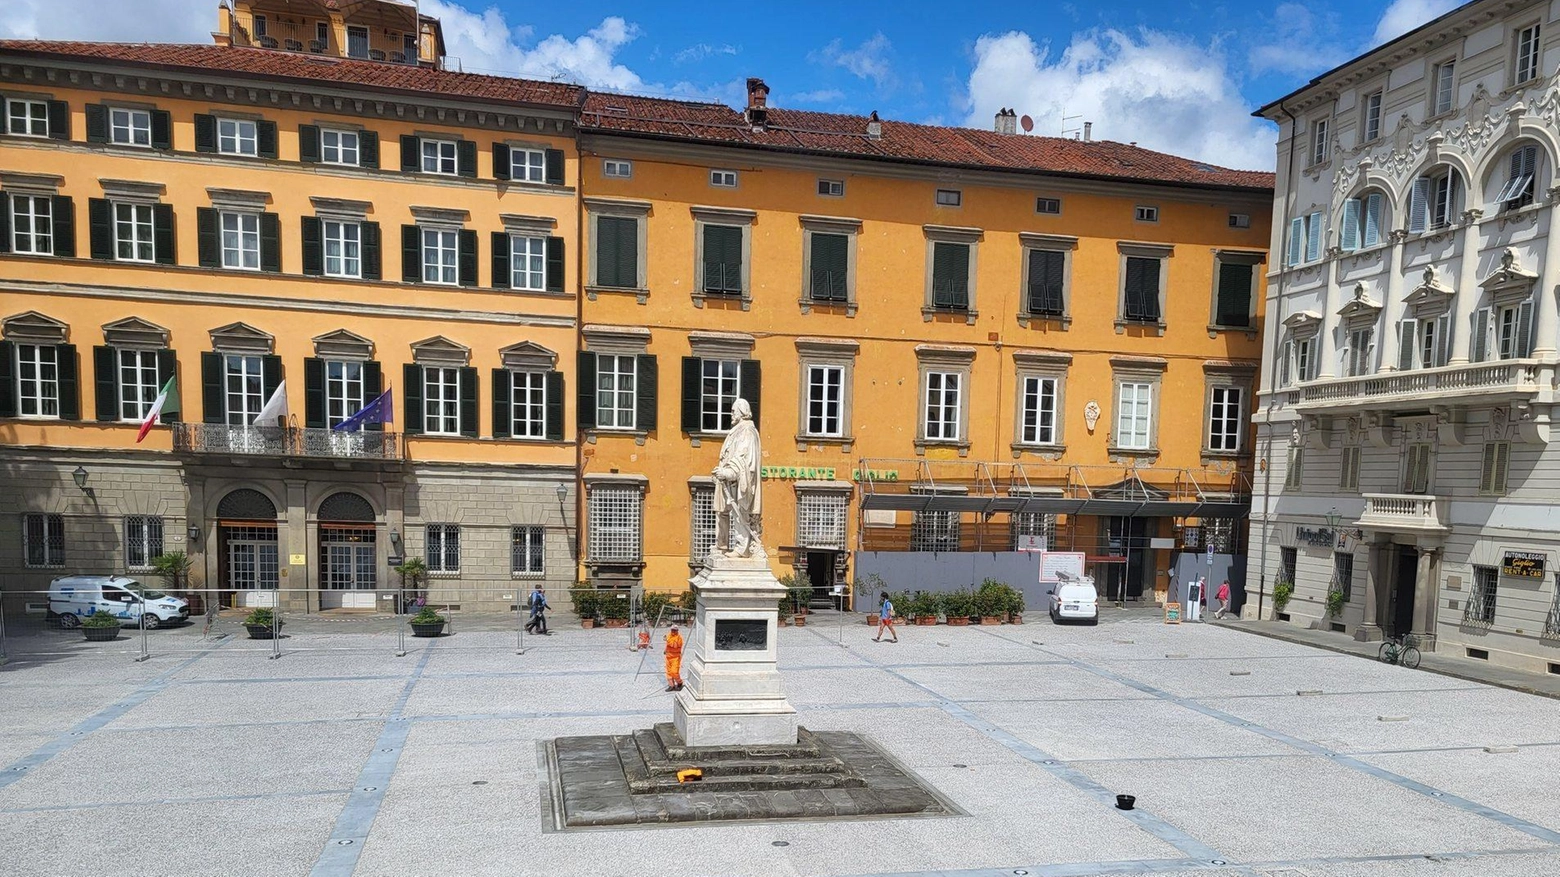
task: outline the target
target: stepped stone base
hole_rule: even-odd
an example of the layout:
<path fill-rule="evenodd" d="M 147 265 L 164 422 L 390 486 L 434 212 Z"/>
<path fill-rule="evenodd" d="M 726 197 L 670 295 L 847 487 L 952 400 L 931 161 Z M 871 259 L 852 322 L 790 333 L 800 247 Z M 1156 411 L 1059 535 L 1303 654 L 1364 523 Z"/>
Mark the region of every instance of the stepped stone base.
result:
<path fill-rule="evenodd" d="M 850 732 L 813 732 L 801 727 L 796 744 L 689 747 L 672 723 L 664 723 L 626 735 L 559 738 L 547 744 L 554 828 L 706 821 L 844 818 L 886 815 L 944 815 L 959 812 L 865 738 Z M 677 772 L 694 767 L 704 772 L 701 780 L 678 783 Z"/>

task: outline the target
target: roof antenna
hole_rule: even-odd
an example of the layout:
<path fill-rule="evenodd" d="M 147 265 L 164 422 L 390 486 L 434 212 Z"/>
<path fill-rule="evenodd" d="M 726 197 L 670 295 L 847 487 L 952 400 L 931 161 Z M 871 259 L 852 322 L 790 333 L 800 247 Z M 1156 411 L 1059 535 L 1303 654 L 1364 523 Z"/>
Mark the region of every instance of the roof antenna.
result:
<path fill-rule="evenodd" d="M 1065 138 L 1071 135 L 1078 135 L 1082 129 L 1076 127 L 1068 128 L 1068 122 L 1074 120 L 1083 118 L 1082 114 L 1067 115 L 1065 105 L 1062 110 L 1061 125 L 1061 136 Z"/>

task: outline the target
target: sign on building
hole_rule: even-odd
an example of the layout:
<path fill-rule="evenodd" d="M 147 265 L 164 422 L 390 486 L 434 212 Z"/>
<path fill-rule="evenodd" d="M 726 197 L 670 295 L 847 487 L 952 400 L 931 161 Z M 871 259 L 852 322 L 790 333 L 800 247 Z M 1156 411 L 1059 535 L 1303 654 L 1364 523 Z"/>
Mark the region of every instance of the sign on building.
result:
<path fill-rule="evenodd" d="M 1085 556 L 1084 552 L 1063 552 L 1041 551 L 1040 558 L 1039 582 L 1044 583 L 1055 583 L 1059 580 L 1058 573 L 1065 573 L 1074 577 L 1084 576 Z"/>
<path fill-rule="evenodd" d="M 1542 552 L 1528 552 L 1508 551 L 1503 555 L 1502 574 L 1511 577 L 1537 579 L 1544 579 L 1546 560 L 1546 554 Z"/>
<path fill-rule="evenodd" d="M 1022 534 L 1016 537 L 1017 541 L 1017 550 L 1022 551 L 1026 551 L 1045 552 L 1047 549 L 1046 540 L 1043 535 L 1035 534 Z"/>

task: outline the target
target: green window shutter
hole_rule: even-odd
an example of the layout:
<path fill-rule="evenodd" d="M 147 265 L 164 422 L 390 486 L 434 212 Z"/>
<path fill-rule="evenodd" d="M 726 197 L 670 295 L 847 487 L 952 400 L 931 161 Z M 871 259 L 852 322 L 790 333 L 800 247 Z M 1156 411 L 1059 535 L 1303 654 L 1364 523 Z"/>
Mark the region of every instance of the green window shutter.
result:
<path fill-rule="evenodd" d="M 1060 316 L 1064 314 L 1064 301 L 1063 290 L 1066 254 L 1058 251 L 1034 249 L 1029 251 L 1027 302 L 1028 312 L 1035 315 Z"/>
<path fill-rule="evenodd" d="M 217 143 L 216 120 L 214 116 L 209 114 L 195 114 L 194 119 L 195 143 L 195 151 L 202 153 L 217 153 Z"/>
<path fill-rule="evenodd" d="M 741 255 L 742 229 L 738 227 L 715 225 L 704 225 L 704 269 L 703 288 L 706 293 L 719 294 L 733 294 L 742 292 L 742 262 Z"/>
<path fill-rule="evenodd" d="M 500 143 L 494 143 L 492 149 L 493 168 L 495 178 L 499 180 L 511 180 L 511 151 L 508 145 Z"/>
<path fill-rule="evenodd" d="M 755 359 L 748 359 L 741 362 L 739 369 L 739 396 L 749 404 L 755 426 L 761 426 L 761 363 Z"/>
<path fill-rule="evenodd" d="M 933 307 L 959 310 L 968 308 L 969 245 L 964 244 L 935 241 L 933 255 Z"/>
<path fill-rule="evenodd" d="M 494 368 L 491 373 L 492 381 L 491 396 L 492 406 L 492 432 L 494 438 L 510 438 L 512 433 L 511 429 L 513 417 L 512 394 L 512 373 L 506 368 Z"/>
<path fill-rule="evenodd" d="M 599 285 L 620 288 L 638 288 L 637 246 L 638 220 L 626 217 L 597 217 L 597 264 Z"/>
<path fill-rule="evenodd" d="M 104 422 L 116 421 L 120 419 L 117 352 L 112 346 L 95 346 L 93 350 L 95 397 L 95 416 L 97 421 Z"/>
<path fill-rule="evenodd" d="M 473 287 L 478 285 L 478 238 L 476 230 L 460 230 L 458 237 L 458 281 L 461 286 Z"/>
<path fill-rule="evenodd" d="M 639 288 L 641 284 L 638 272 L 638 242 L 640 220 L 633 218 L 617 218 L 619 231 L 616 255 L 616 271 L 620 281 L 619 285 L 626 288 Z"/>
<path fill-rule="evenodd" d="M 305 163 L 318 163 L 321 159 L 320 128 L 315 125 L 299 125 L 299 161 Z"/>
<path fill-rule="evenodd" d="M 460 177 L 473 178 L 477 177 L 476 145 L 475 141 L 463 140 L 457 142 L 457 172 Z"/>
<path fill-rule="evenodd" d="M 554 149 L 545 149 L 544 154 L 544 180 L 548 185 L 564 185 L 564 154 L 562 150 Z"/>
<path fill-rule="evenodd" d="M 48 132 L 51 139 L 66 141 L 71 140 L 71 118 L 68 102 L 61 100 L 49 100 L 47 104 L 48 108 Z"/>
<path fill-rule="evenodd" d="M 323 256 L 322 221 L 319 217 L 305 216 L 301 218 L 302 271 L 306 276 L 323 276 Z"/>
<path fill-rule="evenodd" d="M 847 280 L 849 239 L 847 235 L 815 232 L 811 234 L 810 297 L 818 301 L 842 302 L 848 299 Z"/>
<path fill-rule="evenodd" d="M 17 413 L 16 383 L 15 378 L 14 342 L 0 340 L 0 417 L 15 417 Z"/>
<path fill-rule="evenodd" d="M 1133 320 L 1157 322 L 1159 318 L 1158 293 L 1160 260 L 1150 258 L 1128 257 L 1125 296 L 1125 319 Z"/>
<path fill-rule="evenodd" d="M 421 263 L 422 256 L 420 231 L 416 225 L 402 225 L 402 280 L 406 283 L 416 283 L 420 281 L 422 268 Z"/>
<path fill-rule="evenodd" d="M 56 359 L 56 369 L 60 419 L 67 421 L 80 421 L 79 367 L 76 346 L 71 344 L 55 345 Z"/>
<path fill-rule="evenodd" d="M 361 248 L 362 259 L 361 268 L 363 279 L 379 281 L 382 277 L 381 260 L 381 237 L 380 226 L 378 222 L 361 221 L 360 226 Z"/>
<path fill-rule="evenodd" d="M 224 366 L 222 354 L 215 352 L 202 352 L 201 357 L 202 365 L 203 417 L 204 423 L 219 424 L 224 423 L 226 419 L 224 381 Z"/>
<path fill-rule="evenodd" d="M 563 427 L 565 388 L 564 374 L 560 371 L 554 370 L 545 373 L 545 434 L 548 441 L 561 441 L 563 437 Z"/>
<path fill-rule="evenodd" d="M 375 169 L 380 168 L 380 146 L 378 133 L 370 131 L 359 131 L 359 166 L 364 168 Z"/>
<path fill-rule="evenodd" d="M 656 355 L 642 354 L 636 357 L 636 425 L 638 429 L 646 431 L 656 431 L 658 424 L 658 368 Z"/>
<path fill-rule="evenodd" d="M 403 366 L 403 430 L 409 436 L 423 433 L 424 418 L 423 401 L 423 370 L 421 364 L 409 363 Z"/>
<path fill-rule="evenodd" d="M 156 351 L 159 388 L 171 378 L 177 378 L 177 353 L 170 349 Z M 170 423 L 180 421 L 182 412 L 181 395 L 181 384 L 175 381 L 174 391 L 170 396 L 170 400 L 173 404 L 174 411 L 164 410 L 158 419 Z"/>
<path fill-rule="evenodd" d="M 89 202 L 89 234 L 90 258 L 97 260 L 114 260 L 115 254 L 111 204 L 105 199 L 91 198 Z"/>
<path fill-rule="evenodd" d="M 272 121 L 261 120 L 256 123 L 256 150 L 259 158 L 274 159 L 278 157 L 278 133 L 277 124 Z"/>
<path fill-rule="evenodd" d="M 510 237 L 507 232 L 491 232 L 491 284 L 494 289 L 506 289 L 511 288 L 512 265 L 510 248 L 511 244 Z"/>
<path fill-rule="evenodd" d="M 304 360 L 305 414 L 305 427 L 320 429 L 327 427 L 326 394 L 324 361 L 316 357 L 309 357 Z"/>
<path fill-rule="evenodd" d="M 158 264 L 172 265 L 177 264 L 176 252 L 175 215 L 171 204 L 158 204 L 153 206 L 153 223 L 154 257 Z"/>
<path fill-rule="evenodd" d="M 419 172 L 421 164 L 419 138 L 414 135 L 402 135 L 400 139 L 401 167 L 402 172 Z"/>
<path fill-rule="evenodd" d="M 74 257 L 76 253 L 76 238 L 74 218 L 74 202 L 71 196 L 57 196 L 52 197 L 53 252 L 56 257 Z"/>
<path fill-rule="evenodd" d="M 478 378 L 477 369 L 473 367 L 463 367 L 459 370 L 459 427 L 462 435 L 475 438 L 478 434 Z"/>
<path fill-rule="evenodd" d="M 1220 262 L 1217 311 L 1217 323 L 1224 326 L 1246 327 L 1250 325 L 1250 309 L 1254 266 L 1248 264 Z"/>
<path fill-rule="evenodd" d="M 582 350 L 577 353 L 577 379 L 576 418 L 578 431 L 583 431 L 595 428 L 597 409 L 597 362 L 595 353 Z"/>
<path fill-rule="evenodd" d="M 563 292 L 565 283 L 565 247 L 563 238 L 556 236 L 550 236 L 546 239 L 545 262 L 545 290 L 552 292 Z"/>
<path fill-rule="evenodd" d="M 11 212 L 11 201 L 8 193 L 0 191 L 0 253 L 10 253 L 12 240 L 10 224 Z"/>
<path fill-rule="evenodd" d="M 698 357 L 688 356 L 682 358 L 681 426 L 684 432 L 692 434 L 700 432 L 702 428 L 702 360 Z"/>
<path fill-rule="evenodd" d="M 197 211 L 198 264 L 204 268 L 221 268 L 219 219 L 217 211 L 212 208 L 199 207 Z"/>
<path fill-rule="evenodd" d="M 87 104 L 85 108 L 87 137 L 87 143 L 106 143 L 108 139 L 108 116 L 106 107 L 99 104 Z"/>
<path fill-rule="evenodd" d="M 151 141 L 154 148 L 167 150 L 172 148 L 171 139 L 171 116 L 169 112 L 157 110 L 150 113 L 151 119 Z"/>
<path fill-rule="evenodd" d="M 384 391 L 381 364 L 376 361 L 367 361 L 362 364 L 362 369 L 365 404 L 379 397 Z M 371 423 L 364 426 L 365 431 L 384 432 L 384 423 Z"/>
<path fill-rule="evenodd" d="M 261 356 L 262 372 L 262 392 L 265 400 L 268 401 L 282 383 L 282 362 L 280 356 L 271 354 Z"/>

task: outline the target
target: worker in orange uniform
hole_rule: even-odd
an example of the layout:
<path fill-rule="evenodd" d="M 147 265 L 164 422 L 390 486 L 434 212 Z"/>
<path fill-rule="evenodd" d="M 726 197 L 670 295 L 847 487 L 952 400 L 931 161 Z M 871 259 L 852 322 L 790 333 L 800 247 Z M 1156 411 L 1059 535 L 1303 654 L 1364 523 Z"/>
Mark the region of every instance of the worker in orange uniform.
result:
<path fill-rule="evenodd" d="M 681 659 L 684 642 L 677 627 L 673 624 L 665 638 L 665 671 L 668 682 L 666 692 L 677 691 L 683 689 L 683 681 L 680 674 Z"/>

